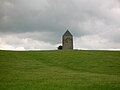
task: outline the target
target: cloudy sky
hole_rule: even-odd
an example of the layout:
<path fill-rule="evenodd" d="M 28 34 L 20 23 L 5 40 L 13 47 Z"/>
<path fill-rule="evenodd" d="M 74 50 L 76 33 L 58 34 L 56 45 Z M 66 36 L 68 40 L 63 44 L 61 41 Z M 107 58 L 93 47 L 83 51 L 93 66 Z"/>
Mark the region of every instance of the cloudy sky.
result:
<path fill-rule="evenodd" d="M 119 49 L 120 51 L 120 0 L 0 0 L 0 49 L 5 50 L 42 50 L 53 49 L 53 50 L 57 49 L 57 45 L 61 45 L 61 38 L 64 33 L 67 29 L 73 34 L 74 38 L 74 48 L 77 49 Z"/>

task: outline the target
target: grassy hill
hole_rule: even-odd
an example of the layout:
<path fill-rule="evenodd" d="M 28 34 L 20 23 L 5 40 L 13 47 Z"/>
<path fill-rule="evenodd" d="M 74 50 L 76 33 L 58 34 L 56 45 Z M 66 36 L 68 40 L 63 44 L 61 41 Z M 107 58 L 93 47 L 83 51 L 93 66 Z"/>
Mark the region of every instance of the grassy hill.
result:
<path fill-rule="evenodd" d="M 0 90 L 120 90 L 120 51 L 90 51 L 75 50 L 71 51 L 0 51 Z"/>

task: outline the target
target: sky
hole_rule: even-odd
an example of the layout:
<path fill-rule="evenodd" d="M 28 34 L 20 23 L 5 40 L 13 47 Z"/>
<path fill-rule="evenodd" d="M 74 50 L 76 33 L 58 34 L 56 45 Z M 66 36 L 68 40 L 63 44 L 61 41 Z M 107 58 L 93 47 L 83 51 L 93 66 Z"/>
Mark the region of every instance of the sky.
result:
<path fill-rule="evenodd" d="M 120 50 L 120 0 L 0 0 L 0 50 L 56 50 L 59 45 L 62 45 L 62 36 L 65 32 L 67 29 L 72 33 L 74 40 L 74 49 L 96 50 Z"/>

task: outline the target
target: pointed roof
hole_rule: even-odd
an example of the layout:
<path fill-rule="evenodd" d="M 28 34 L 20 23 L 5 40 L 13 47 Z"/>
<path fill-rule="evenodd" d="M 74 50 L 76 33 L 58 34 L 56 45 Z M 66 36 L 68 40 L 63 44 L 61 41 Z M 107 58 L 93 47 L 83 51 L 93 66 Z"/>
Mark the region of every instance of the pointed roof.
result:
<path fill-rule="evenodd" d="M 63 36 L 72 36 L 72 34 L 67 30 L 64 34 Z"/>

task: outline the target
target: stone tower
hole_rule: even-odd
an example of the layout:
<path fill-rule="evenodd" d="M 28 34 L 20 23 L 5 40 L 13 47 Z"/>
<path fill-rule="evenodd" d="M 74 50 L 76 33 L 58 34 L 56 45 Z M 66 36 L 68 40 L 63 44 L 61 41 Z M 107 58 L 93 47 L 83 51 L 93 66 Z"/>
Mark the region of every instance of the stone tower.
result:
<path fill-rule="evenodd" d="M 73 37 L 71 33 L 67 30 L 64 34 L 62 38 L 62 47 L 63 45 L 62 49 L 65 50 L 72 50 L 73 48 Z"/>

